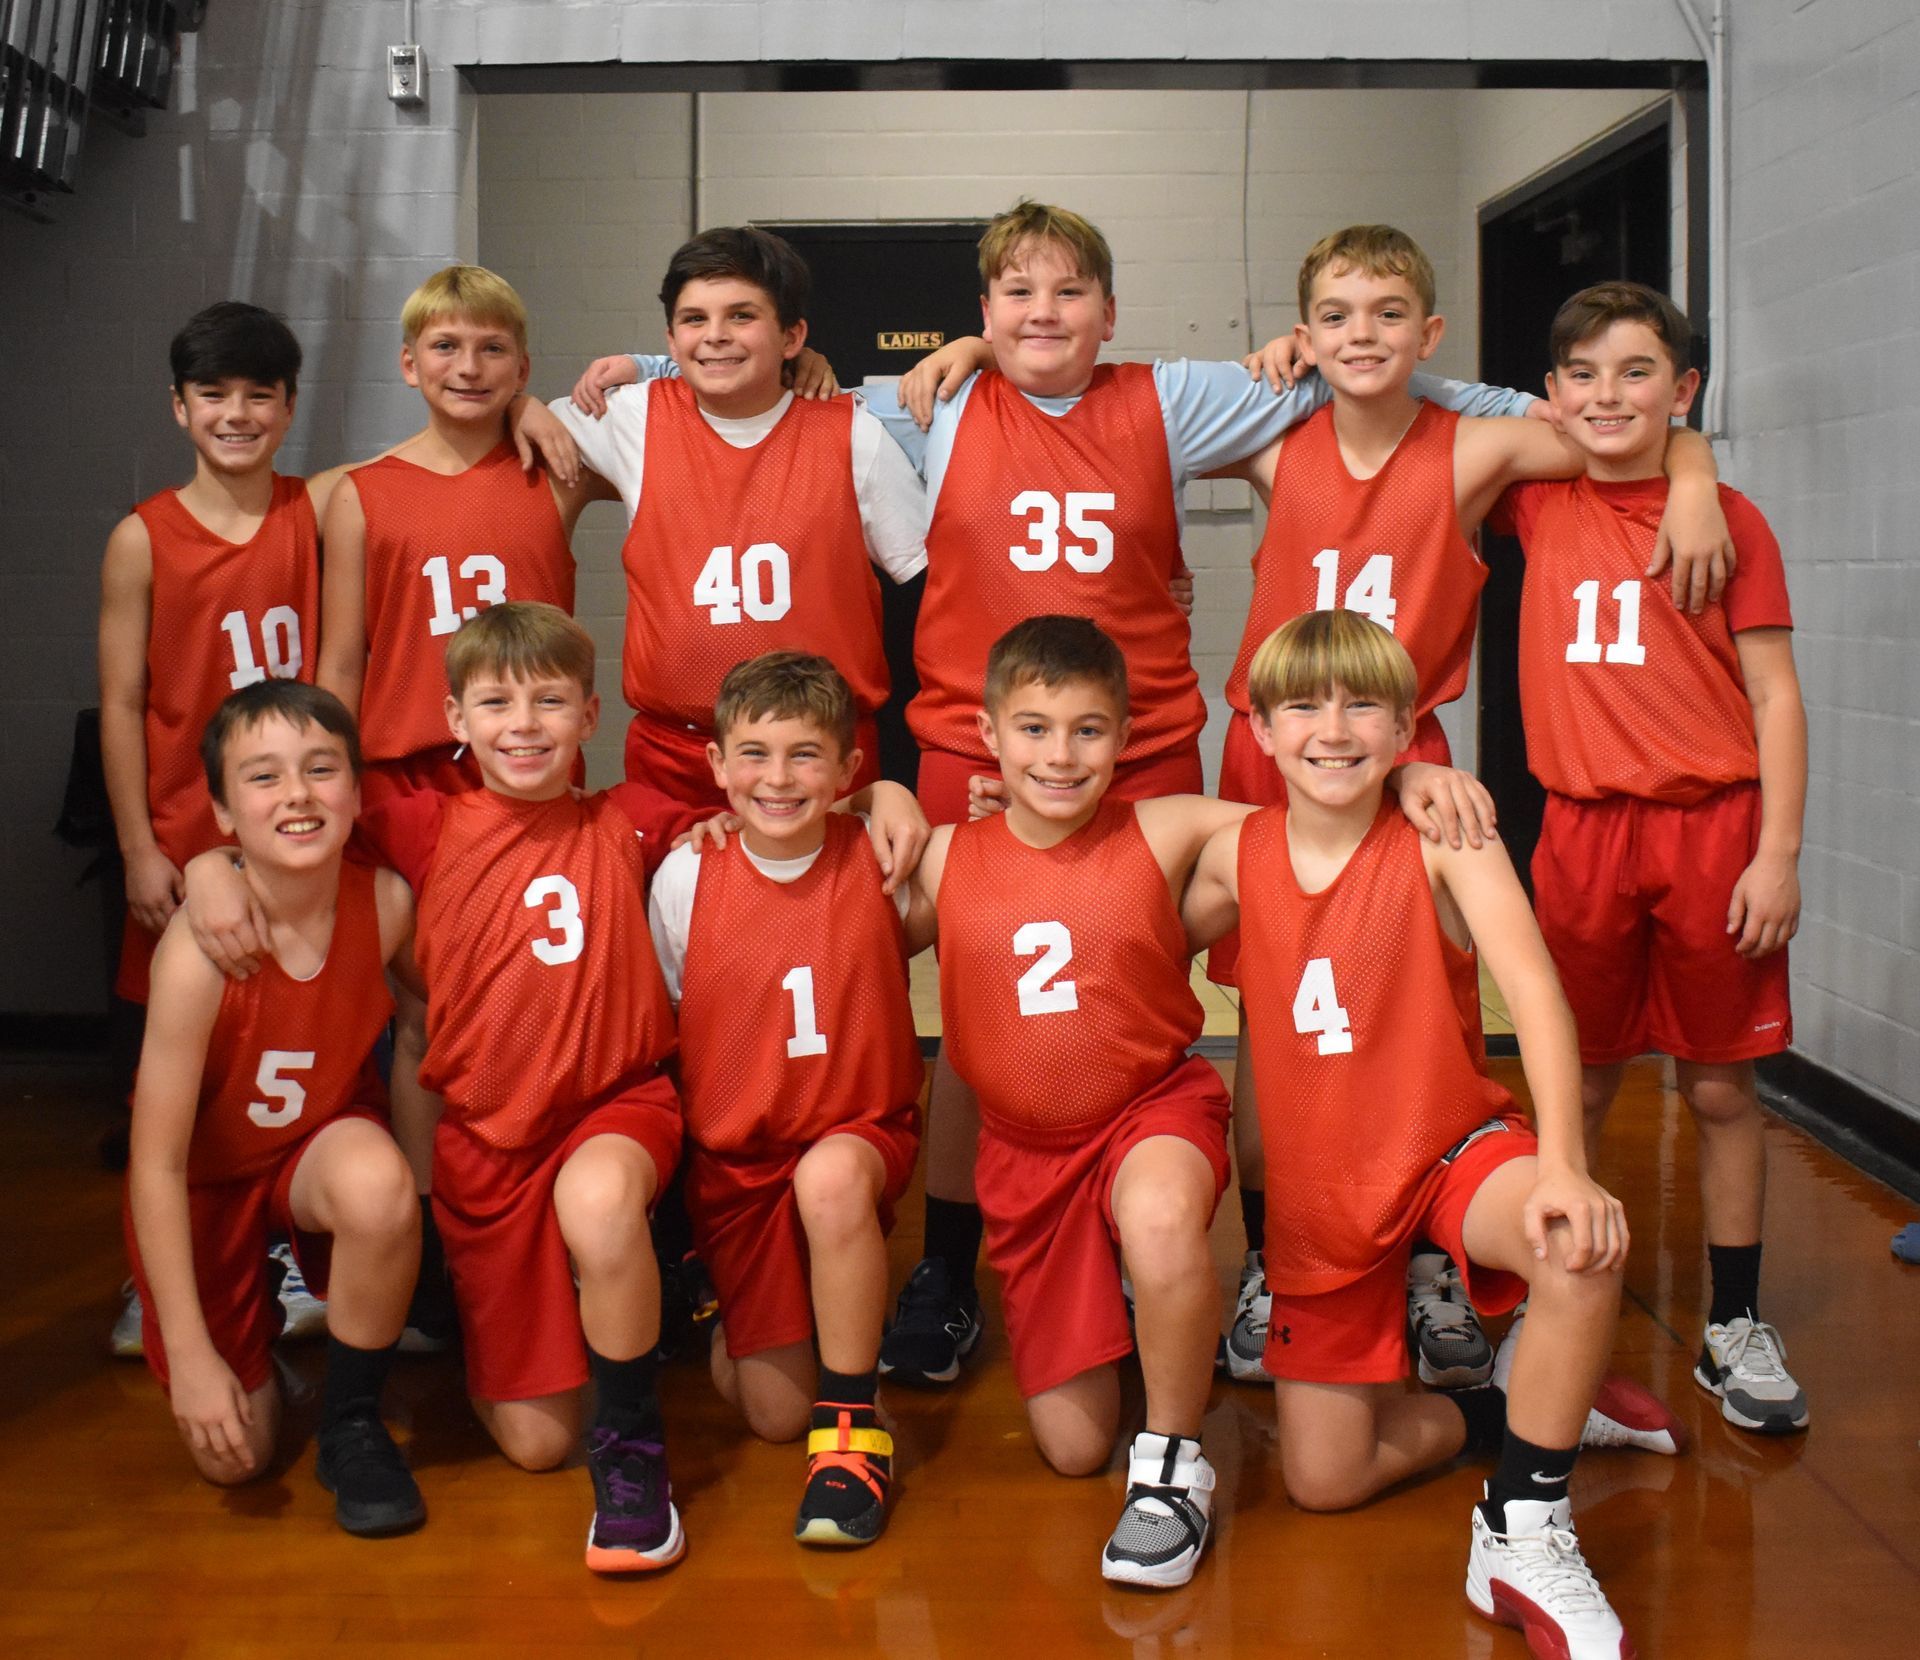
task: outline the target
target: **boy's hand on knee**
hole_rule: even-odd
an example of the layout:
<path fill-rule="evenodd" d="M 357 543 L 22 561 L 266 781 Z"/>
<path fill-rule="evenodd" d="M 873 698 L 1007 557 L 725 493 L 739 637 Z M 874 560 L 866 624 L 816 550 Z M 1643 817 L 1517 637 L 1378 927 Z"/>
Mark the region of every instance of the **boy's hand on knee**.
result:
<path fill-rule="evenodd" d="M 577 409 L 596 418 L 604 417 L 607 408 L 606 393 L 616 386 L 636 383 L 640 377 L 638 367 L 630 355 L 619 354 L 597 359 L 589 365 L 576 382 L 571 394 L 571 400 Z"/>
<path fill-rule="evenodd" d="M 1802 899 L 1795 860 L 1763 854 L 1757 855 L 1737 881 L 1730 900 L 1726 933 L 1738 936 L 1733 949 L 1743 958 L 1758 959 L 1784 947 L 1796 933 Z"/>
<path fill-rule="evenodd" d="M 170 1403 L 179 1426 L 193 1450 L 240 1473 L 252 1473 L 254 1461 L 246 1433 L 252 1422 L 251 1404 L 233 1371 L 211 1350 L 203 1358 L 175 1358 L 171 1370 Z"/>
<path fill-rule="evenodd" d="M 231 849 L 216 849 L 190 860 L 183 882 L 185 909 L 189 928 L 203 954 L 229 978 L 244 980 L 257 971 L 268 954 L 270 931 L 264 911 L 235 864 Z"/>
<path fill-rule="evenodd" d="M 1523 1230 L 1536 1259 L 1545 1262 L 1556 1219 L 1565 1226 L 1565 1267 L 1572 1273 L 1601 1273 L 1623 1266 L 1627 1255 L 1629 1239 L 1623 1206 L 1586 1174 L 1569 1169 L 1553 1169 L 1543 1166 L 1523 1209 Z"/>
<path fill-rule="evenodd" d="M 1464 770 L 1422 762 L 1409 762 L 1397 769 L 1391 781 L 1397 788 L 1403 813 L 1422 835 L 1437 845 L 1443 842 L 1458 850 L 1464 841 L 1477 849 L 1496 838 L 1497 812 L 1493 798 L 1476 777 Z"/>
<path fill-rule="evenodd" d="M 137 922 L 150 933 L 157 935 L 163 932 L 172 914 L 185 896 L 184 880 L 181 872 L 156 845 L 149 850 L 125 857 L 125 871 L 127 903 Z"/>

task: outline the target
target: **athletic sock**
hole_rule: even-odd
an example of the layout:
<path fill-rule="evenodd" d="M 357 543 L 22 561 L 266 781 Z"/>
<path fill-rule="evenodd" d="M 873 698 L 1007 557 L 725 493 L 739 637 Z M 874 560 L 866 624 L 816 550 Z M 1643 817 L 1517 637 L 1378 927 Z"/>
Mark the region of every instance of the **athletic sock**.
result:
<path fill-rule="evenodd" d="M 849 1407 L 863 1410 L 867 1415 L 864 1419 L 857 1416 L 854 1421 L 857 1427 L 872 1427 L 877 1383 L 877 1369 L 855 1374 L 841 1374 L 822 1365 L 820 1369 L 816 1400 L 812 1411 L 811 1428 L 834 1428 L 838 1411 Z"/>
<path fill-rule="evenodd" d="M 1710 1324 L 1725 1325 L 1740 1317 L 1759 1318 L 1758 1291 L 1761 1245 L 1756 1243 L 1748 1246 L 1708 1246 L 1711 1287 Z"/>
<path fill-rule="evenodd" d="M 1239 1197 L 1248 1251 L 1264 1251 L 1265 1189 L 1242 1185 L 1239 1189 Z"/>
<path fill-rule="evenodd" d="M 924 1255 L 944 1262 L 948 1270 L 950 1289 L 958 1297 L 974 1291 L 976 1267 L 983 1231 L 982 1215 L 977 1204 L 937 1198 L 930 1195 L 925 1199 Z"/>
<path fill-rule="evenodd" d="M 1465 1421 L 1466 1433 L 1463 1451 L 1482 1456 L 1498 1452 L 1507 1438 L 1506 1423 L 1507 1401 L 1505 1391 L 1491 1384 L 1447 1393 L 1442 1396 L 1457 1408 Z"/>
<path fill-rule="evenodd" d="M 1487 1522 L 1496 1532 L 1506 1532 L 1505 1505 L 1514 1501 L 1558 1502 L 1568 1497 L 1568 1485 L 1578 1452 L 1578 1446 L 1561 1450 L 1539 1447 L 1507 1431 L 1498 1464 L 1480 1509 Z"/>
<path fill-rule="evenodd" d="M 611 1429 L 623 1440 L 661 1433 L 662 1421 L 657 1391 L 658 1346 L 628 1360 L 612 1360 L 587 1347 L 590 1371 L 596 1390 L 595 1426 Z"/>
<path fill-rule="evenodd" d="M 355 1347 L 330 1334 L 327 1340 L 320 1429 L 352 1416 L 378 1418 L 381 1397 L 397 1343 L 371 1350 Z"/>

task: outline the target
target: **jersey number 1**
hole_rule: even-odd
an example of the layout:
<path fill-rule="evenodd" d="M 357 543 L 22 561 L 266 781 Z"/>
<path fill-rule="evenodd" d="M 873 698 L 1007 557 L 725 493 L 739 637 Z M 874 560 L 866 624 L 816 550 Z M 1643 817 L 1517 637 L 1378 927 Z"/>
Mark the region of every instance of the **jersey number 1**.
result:
<path fill-rule="evenodd" d="M 781 981 L 781 987 L 789 993 L 793 1006 L 793 1035 L 786 1040 L 786 1054 L 789 1059 L 827 1054 L 828 1039 L 818 1028 L 812 967 L 803 965 L 788 972 Z"/>
<path fill-rule="evenodd" d="M 1330 957 L 1309 959 L 1298 987 L 1292 1008 L 1297 1033 L 1318 1035 L 1318 1054 L 1325 1055 L 1352 1053 L 1353 1041 L 1348 1013 L 1338 1002 Z"/>

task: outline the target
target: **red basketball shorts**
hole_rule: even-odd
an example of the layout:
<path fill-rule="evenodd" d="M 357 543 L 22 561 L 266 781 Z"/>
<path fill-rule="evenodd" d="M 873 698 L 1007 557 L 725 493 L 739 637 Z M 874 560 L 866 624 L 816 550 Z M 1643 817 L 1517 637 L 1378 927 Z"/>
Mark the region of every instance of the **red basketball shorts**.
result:
<path fill-rule="evenodd" d="M 1254 735 L 1251 717 L 1236 710 L 1231 716 L 1224 739 L 1218 798 L 1264 807 L 1280 804 L 1286 799 L 1285 785 L 1273 758 L 1262 752 Z M 1450 746 L 1435 714 L 1430 711 L 1417 722 L 1413 740 L 1396 762 L 1419 761 L 1451 766 Z M 1206 975 L 1214 984 L 1237 986 L 1238 932 L 1237 928 L 1208 948 Z"/>
<path fill-rule="evenodd" d="M 809 1339 L 814 1331 L 808 1245 L 795 1194 L 794 1176 L 801 1159 L 817 1142 L 792 1147 L 762 1157 L 712 1152 L 688 1145 L 685 1197 L 697 1250 L 716 1290 L 729 1355 L 736 1359 Z M 886 1170 L 879 1208 L 882 1233 L 892 1230 L 892 1208 L 911 1180 L 919 1145 L 918 1107 L 907 1106 L 878 1121 L 848 1124 L 830 1132 L 830 1136 L 854 1136 L 876 1147 Z"/>
<path fill-rule="evenodd" d="M 1725 928 L 1732 891 L 1758 845 L 1761 791 L 1751 783 L 1731 786 L 1694 805 L 1680 806 L 1621 796 L 1583 802 L 1549 793 L 1532 867 L 1536 915 L 1576 1019 L 1584 1064 L 1610 1065 L 1654 1049 L 1691 1062 L 1726 1064 L 1783 1051 L 1792 1037 L 1786 949 L 1754 961 L 1739 957 Z"/>
<path fill-rule="evenodd" d="M 346 1118 L 362 1118 L 387 1129 L 385 1117 L 369 1111 L 354 1110 L 335 1114 L 285 1151 L 271 1169 L 239 1180 L 188 1185 L 190 1234 L 197 1293 L 213 1347 L 248 1393 L 261 1387 L 271 1374 L 271 1346 L 285 1323 L 269 1272 L 267 1254 L 271 1239 L 283 1233 L 290 1238 L 301 1273 L 317 1298 L 326 1296 L 332 1236 L 301 1231 L 294 1223 L 289 1193 L 300 1161 L 321 1132 Z M 130 1204 L 123 1204 L 123 1231 L 132 1274 L 143 1307 L 143 1344 L 146 1361 L 164 1388 L 170 1383 L 164 1338 L 135 1238 Z"/>
<path fill-rule="evenodd" d="M 968 779 L 977 776 L 998 779 L 1000 775 L 995 762 L 938 749 L 921 749 L 916 794 L 931 825 L 966 823 L 969 815 Z M 1116 768 L 1108 792 L 1120 800 L 1139 801 L 1170 795 L 1203 793 L 1205 782 L 1196 738 L 1177 750 L 1120 763 Z"/>
<path fill-rule="evenodd" d="M 715 783 L 706 748 L 714 736 L 711 730 L 641 711 L 632 715 L 623 752 L 626 781 L 647 783 L 673 799 L 694 807 L 723 811 L 729 806 L 725 793 Z M 850 785 L 849 794 L 879 780 L 878 731 L 874 717 L 865 714 L 856 721 L 855 741 L 863 759 Z"/>
<path fill-rule="evenodd" d="M 1094 1367 L 1117 1361 L 1133 1349 L 1120 1278 L 1119 1236 L 1111 1205 L 1114 1182 L 1127 1153 L 1152 1136 L 1176 1136 L 1204 1153 L 1214 1171 L 1215 1201 L 1227 1185 L 1229 1098 L 1218 1074 L 1207 1061 L 1191 1056 L 1105 1124 L 1039 1140 L 1015 1140 L 982 1123 L 975 1175 L 988 1259 L 1002 1281 L 1003 1309 L 1018 1390 L 1024 1399 L 1040 1394 Z"/>
<path fill-rule="evenodd" d="M 471 751 L 462 745 L 448 743 L 399 758 L 365 762 L 360 782 L 363 811 L 369 811 L 385 803 L 425 793 L 455 795 L 483 787 L 483 777 Z"/>
<path fill-rule="evenodd" d="M 522 1400 L 568 1391 L 587 1381 L 588 1367 L 569 1258 L 553 1201 L 554 1180 L 575 1151 L 597 1135 L 617 1135 L 638 1143 L 650 1155 L 656 1171 L 655 1198 L 672 1176 L 680 1151 L 682 1120 L 676 1093 L 667 1078 L 656 1075 L 611 1091 L 567 1128 L 531 1147 L 494 1149 L 444 1117 L 435 1131 L 432 1199 L 462 1327 L 469 1394 L 484 1401 Z"/>
<path fill-rule="evenodd" d="M 1472 1265 L 1462 1238 L 1462 1222 L 1475 1195 L 1491 1172 L 1514 1159 L 1537 1156 L 1537 1140 L 1519 1119 L 1491 1119 L 1441 1158 L 1412 1194 L 1401 1241 L 1384 1260 L 1357 1279 L 1331 1291 L 1297 1296 L 1273 1290 L 1268 1339 L 1262 1365 L 1277 1380 L 1359 1385 L 1397 1381 L 1407 1375 L 1406 1274 L 1413 1239 L 1424 1238 L 1453 1258 L 1474 1307 L 1487 1316 L 1509 1312 L 1527 1295 L 1527 1282 L 1516 1274 Z M 1269 1262 L 1270 1273 L 1285 1266 Z"/>

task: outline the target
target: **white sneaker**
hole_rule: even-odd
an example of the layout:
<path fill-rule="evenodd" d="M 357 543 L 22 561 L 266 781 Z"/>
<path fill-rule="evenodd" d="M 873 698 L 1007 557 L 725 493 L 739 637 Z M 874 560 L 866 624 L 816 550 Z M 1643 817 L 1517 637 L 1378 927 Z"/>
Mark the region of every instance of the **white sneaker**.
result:
<path fill-rule="evenodd" d="M 143 1329 L 144 1322 L 142 1301 L 132 1279 L 128 1278 L 122 1285 L 121 1292 L 124 1302 L 110 1332 L 110 1350 L 115 1357 L 138 1358 L 144 1354 Z"/>
<path fill-rule="evenodd" d="M 313 1294 L 305 1281 L 289 1244 L 283 1242 L 270 1248 L 269 1257 L 281 1270 L 279 1298 L 283 1311 L 282 1339 L 301 1339 L 324 1336 L 326 1332 L 326 1303 Z"/>
<path fill-rule="evenodd" d="M 1685 1449 L 1688 1439 L 1684 1425 L 1656 1394 L 1633 1380 L 1612 1373 L 1604 1376 L 1583 1430 L 1580 1445 L 1590 1449 L 1629 1448 L 1673 1457 Z M 1519 1334 L 1525 1321 L 1525 1305 L 1521 1306 L 1494 1356 L 1491 1379 L 1494 1386 L 1506 1392 Z"/>
<path fill-rule="evenodd" d="M 1102 1574 L 1109 1582 L 1168 1589 L 1189 1582 L 1210 1535 L 1210 1508 L 1216 1474 L 1194 1439 L 1143 1432 L 1134 1439 L 1130 1452 L 1126 1506 L 1102 1554 Z"/>
<path fill-rule="evenodd" d="M 1416 1358 L 1420 1381 L 1431 1388 L 1460 1389 L 1481 1386 L 1489 1380 L 1493 1359 L 1492 1349 L 1467 1296 L 1458 1268 L 1443 1252 L 1422 1252 L 1410 1258 L 1407 1279 L 1407 1312 L 1409 1344 Z"/>
<path fill-rule="evenodd" d="M 1223 1367 L 1227 1375 L 1236 1381 L 1261 1384 L 1272 1382 L 1262 1363 L 1268 1337 L 1272 1298 L 1265 1279 L 1263 1252 L 1254 1250 L 1247 1252 L 1240 1273 L 1234 1315 L 1222 1344 Z"/>
<path fill-rule="evenodd" d="M 1707 1325 L 1703 1352 L 1694 1369 L 1695 1381 L 1722 1400 L 1722 1417 L 1739 1427 L 1762 1434 L 1786 1434 L 1805 1429 L 1810 1419 L 1805 1393 L 1784 1366 L 1785 1347 L 1776 1327 L 1742 1316 L 1724 1325 Z"/>
<path fill-rule="evenodd" d="M 1471 1516 L 1472 1540 L 1466 1587 L 1467 1598 L 1484 1616 L 1524 1631 L 1530 1652 L 1540 1660 L 1633 1660 L 1635 1649 L 1585 1561 L 1571 1523 L 1570 1503 L 1564 1499 L 1557 1502 L 1515 1501 L 1505 1506 L 1505 1532 L 1493 1531 L 1478 1505 Z"/>

